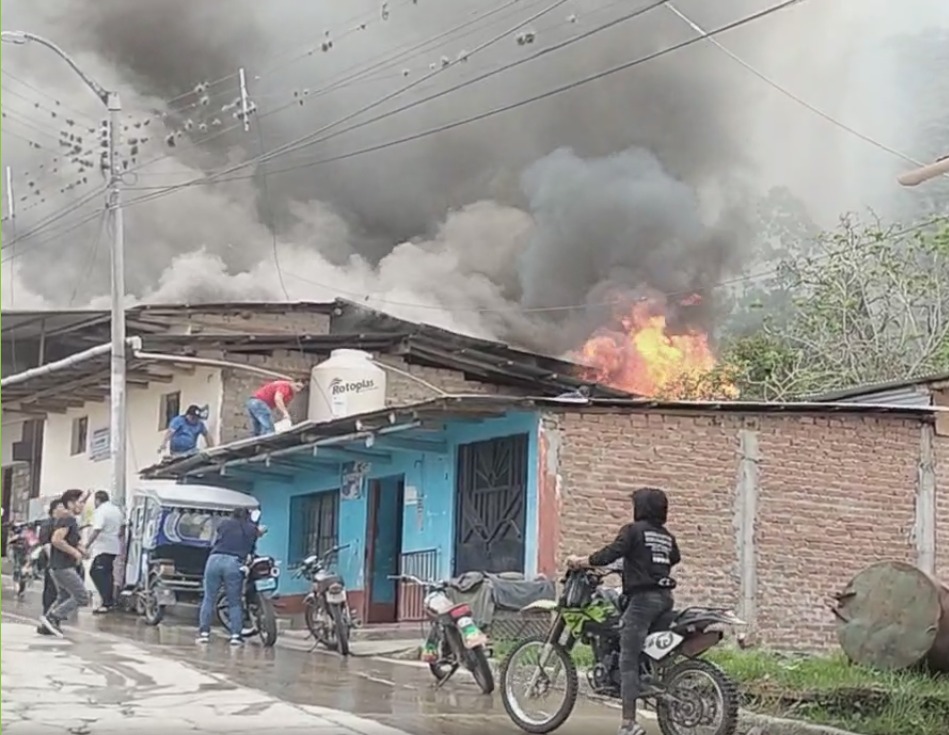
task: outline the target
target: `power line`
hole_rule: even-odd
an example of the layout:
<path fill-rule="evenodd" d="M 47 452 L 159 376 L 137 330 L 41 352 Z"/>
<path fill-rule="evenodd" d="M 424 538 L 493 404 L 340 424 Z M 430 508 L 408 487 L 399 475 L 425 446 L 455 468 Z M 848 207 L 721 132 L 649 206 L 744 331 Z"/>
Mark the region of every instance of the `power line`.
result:
<path fill-rule="evenodd" d="M 718 27 L 698 37 L 692 38 L 632 60 L 537 94 L 458 120 L 377 144 L 352 151 L 269 171 L 270 175 L 336 162 L 386 149 L 425 138 L 499 115 L 561 94 L 676 52 L 704 40 L 756 22 L 806 0 L 785 0 L 775 5 Z M 252 158 L 245 162 L 234 165 L 212 174 L 168 187 L 159 191 L 129 200 L 125 206 L 143 203 L 172 194 L 181 189 L 209 183 L 234 181 L 253 177 L 248 175 L 221 178 L 225 175 L 263 160 L 275 157 L 287 146 L 281 146 L 265 159 Z"/>
<path fill-rule="evenodd" d="M 105 195 L 106 187 L 101 187 L 96 190 L 78 199 L 54 213 L 42 219 L 25 232 L 15 237 L 9 242 L 3 243 L 0 250 L 5 251 L 16 246 L 17 244 L 34 236 L 56 222 L 67 216 L 77 210 L 96 197 Z M 17 256 L 15 255 L 2 261 L 2 263 Z"/>
<path fill-rule="evenodd" d="M 375 57 L 376 61 L 362 62 L 352 66 L 342 72 L 342 77 L 325 85 L 320 89 L 314 91 L 309 97 L 314 98 L 342 88 L 363 75 L 401 58 L 406 54 L 465 30 L 503 11 L 522 4 L 522 0 L 508 0 L 504 3 L 488 11 L 479 14 L 455 26 L 426 39 L 405 50 L 386 52 Z M 240 122 L 199 141 L 189 144 L 188 148 L 196 147 L 242 126 Z M 173 156 L 164 154 L 130 169 L 129 172 L 136 172 L 144 167 Z M 297 99 L 262 115 L 256 115 L 257 119 L 275 114 L 298 104 Z M 402 88 L 392 95 L 399 94 L 445 70 L 441 69 Z M 372 104 L 383 104 L 387 99 Z M 331 125 L 340 124 L 339 119 Z M 366 68 L 355 71 L 361 66 Z M 352 115 L 361 114 L 361 110 Z M 317 131 L 313 135 L 317 135 L 322 131 Z M 268 155 L 262 152 L 261 156 Z"/>
<path fill-rule="evenodd" d="M 73 222 L 67 223 L 65 227 L 58 229 L 51 233 L 46 233 L 46 236 L 38 240 L 34 239 L 30 241 L 31 245 L 30 249 L 21 249 L 0 260 L 0 264 L 6 263 L 41 248 L 49 243 L 56 241 L 65 235 L 78 229 L 87 223 L 97 219 L 101 214 L 105 207 L 96 209 L 96 210 L 79 220 Z M 2 249 L 6 250 L 7 246 Z"/>
<path fill-rule="evenodd" d="M 108 221 L 109 221 L 108 210 L 104 208 L 101 211 L 100 220 L 96 235 L 93 241 L 90 256 L 81 278 L 77 279 L 71 296 L 68 303 L 68 307 L 72 307 L 77 297 L 80 288 L 86 285 L 91 275 L 97 259 L 100 243 Z"/>
<path fill-rule="evenodd" d="M 708 37 L 709 42 L 755 76 L 782 94 L 838 128 L 864 141 L 893 156 L 918 166 L 925 164 L 862 133 L 837 119 L 798 96 L 753 66 L 714 38 Z M 706 35 L 704 29 L 670 3 L 666 4 L 669 10 L 683 21 L 699 34 Z"/>

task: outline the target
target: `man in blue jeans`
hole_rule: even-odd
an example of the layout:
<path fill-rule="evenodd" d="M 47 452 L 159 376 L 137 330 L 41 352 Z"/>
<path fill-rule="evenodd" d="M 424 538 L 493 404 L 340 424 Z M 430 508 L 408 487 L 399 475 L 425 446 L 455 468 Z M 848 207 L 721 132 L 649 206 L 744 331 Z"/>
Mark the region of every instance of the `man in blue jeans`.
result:
<path fill-rule="evenodd" d="M 243 611 L 242 591 L 243 577 L 241 567 L 253 551 L 257 540 L 267 530 L 262 526 L 258 527 L 250 518 L 247 508 L 238 508 L 219 525 L 204 572 L 204 584 L 203 597 L 199 615 L 199 630 L 198 643 L 208 643 L 210 636 L 210 626 L 218 592 L 223 584 L 227 600 L 231 645 L 242 645 Z"/>
<path fill-rule="evenodd" d="M 274 380 L 264 385 L 247 400 L 246 407 L 250 419 L 254 436 L 268 435 L 275 433 L 274 414 L 278 416 L 278 420 L 292 422 L 288 407 L 293 398 L 303 390 L 303 383 L 295 380 Z"/>

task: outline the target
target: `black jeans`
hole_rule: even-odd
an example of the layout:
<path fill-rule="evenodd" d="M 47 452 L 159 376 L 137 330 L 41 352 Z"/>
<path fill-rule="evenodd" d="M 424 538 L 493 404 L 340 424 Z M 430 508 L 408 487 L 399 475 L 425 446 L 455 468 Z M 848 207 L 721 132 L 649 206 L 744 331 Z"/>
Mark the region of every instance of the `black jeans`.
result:
<path fill-rule="evenodd" d="M 103 607 L 109 608 L 114 606 L 114 563 L 116 558 L 115 554 L 102 553 L 95 556 L 90 567 L 89 575 L 99 594 Z"/>
<path fill-rule="evenodd" d="M 657 589 L 632 594 L 622 616 L 622 625 L 620 633 L 620 663 L 623 721 L 635 721 L 637 701 L 640 695 L 641 688 L 639 663 L 644 643 L 652 624 L 663 614 L 673 608 L 673 597 L 670 591 Z"/>

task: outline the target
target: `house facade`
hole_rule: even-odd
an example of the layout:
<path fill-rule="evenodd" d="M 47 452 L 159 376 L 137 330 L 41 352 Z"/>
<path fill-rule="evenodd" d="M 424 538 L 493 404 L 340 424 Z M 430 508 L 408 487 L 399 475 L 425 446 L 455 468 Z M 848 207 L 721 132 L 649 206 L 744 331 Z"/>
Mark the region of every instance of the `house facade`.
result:
<path fill-rule="evenodd" d="M 335 348 L 364 348 L 387 370 L 386 405 L 409 404 L 442 393 L 524 394 L 539 387 L 546 394 L 564 392 L 582 384 L 571 377 L 573 367 L 559 361 L 393 318 L 345 301 L 321 304 L 216 304 L 196 306 L 142 306 L 128 312 L 128 331 L 141 345 L 128 362 L 128 487 L 132 488 L 140 470 L 154 463 L 168 420 L 192 403 L 207 409 L 209 433 L 216 444 L 245 438 L 251 433 L 245 401 L 262 383 L 281 375 L 308 381 L 311 368 L 326 359 Z M 108 312 L 4 313 L 4 373 L 2 390 L 4 457 L 4 509 L 21 518 L 41 516 L 47 501 L 69 487 L 94 490 L 109 487 L 109 354 L 84 355 L 92 348 L 108 343 Z M 306 391 L 289 407 L 296 422 L 306 419 L 308 397 Z"/>
<path fill-rule="evenodd" d="M 233 484 L 259 497 L 269 531 L 259 547 L 292 567 L 307 555 L 343 544 L 337 565 L 367 623 L 421 619 L 421 596 L 414 587 L 393 585 L 387 576 L 400 571 L 440 579 L 471 570 L 557 575 L 566 554 L 589 552 L 607 542 L 630 516 L 630 492 L 646 484 L 667 488 L 672 504 L 670 526 L 679 538 L 684 557 L 677 594 L 680 604 L 715 604 L 735 607 L 751 624 L 752 638 L 767 646 L 818 649 L 834 644 L 834 620 L 826 604 L 859 570 L 879 559 L 899 559 L 949 577 L 949 509 L 944 499 L 949 477 L 926 458 L 936 437 L 933 410 L 925 407 L 886 408 L 839 404 L 699 404 L 600 399 L 581 405 L 552 398 L 470 397 L 434 400 L 381 413 L 295 429 L 290 435 L 236 444 L 151 471 L 151 476 Z M 281 584 L 285 612 L 297 612 L 306 583 L 285 579 Z"/>
<path fill-rule="evenodd" d="M 590 386 L 590 399 L 562 396 L 582 385 L 567 363 L 407 322 L 342 302 L 328 304 L 208 305 L 197 307 L 144 307 L 130 312 L 129 333 L 141 340 L 129 363 L 129 487 L 132 492 L 141 470 L 147 478 L 220 484 L 253 493 L 261 502 L 269 532 L 260 545 L 290 570 L 306 555 L 344 543 L 337 562 L 364 620 L 371 623 L 421 618 L 421 592 L 387 579 L 397 570 L 438 579 L 471 570 L 558 575 L 564 556 L 602 546 L 629 516 L 631 490 L 648 484 L 667 488 L 673 505 L 670 523 L 683 549 L 678 602 L 731 605 L 747 618 L 759 643 L 788 648 L 821 648 L 833 644 L 833 620 L 826 603 L 861 568 L 879 559 L 904 559 L 949 580 L 949 433 L 939 385 L 927 389 L 928 400 L 855 400 L 849 395 L 791 404 L 654 402 Z M 80 359 L 83 350 L 108 342 L 108 314 L 43 317 L 56 328 L 30 337 L 38 317 L 4 314 L 4 360 L 15 337 L 18 363 L 5 365 L 2 389 L 5 493 L 39 506 L 66 487 L 108 487 L 108 354 Z M 307 378 L 312 367 L 343 346 L 369 351 L 388 374 L 384 409 L 320 424 L 308 421 L 305 394 L 290 407 L 298 425 L 286 434 L 251 439 L 243 402 L 269 374 Z M 174 408 L 192 403 L 207 407 L 215 449 L 155 466 L 163 425 Z M 281 582 L 283 610 L 297 611 L 306 586 L 286 573 Z M 22 428 L 8 448 L 7 420 Z"/>

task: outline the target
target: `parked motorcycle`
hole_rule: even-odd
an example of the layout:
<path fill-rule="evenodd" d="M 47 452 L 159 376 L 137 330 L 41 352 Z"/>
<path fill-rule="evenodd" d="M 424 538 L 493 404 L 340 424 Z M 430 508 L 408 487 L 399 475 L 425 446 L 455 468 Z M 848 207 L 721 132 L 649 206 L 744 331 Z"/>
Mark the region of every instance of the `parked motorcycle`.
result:
<path fill-rule="evenodd" d="M 617 570 L 575 570 L 567 572 L 559 601 L 541 600 L 526 606 L 523 611 L 551 611 L 553 623 L 547 635 L 523 639 L 509 652 L 500 669 L 503 707 L 521 729 L 530 733 L 550 733 L 562 725 L 572 713 L 578 694 L 578 673 L 570 653 L 578 642 L 591 646 L 595 663 L 587 675 L 592 691 L 601 697 L 620 698 L 619 643 L 619 623 L 626 600 L 617 590 L 602 587 L 603 579 Z M 700 725 L 715 735 L 734 735 L 737 725 L 739 702 L 736 685 L 719 667 L 699 656 L 720 642 L 727 627 L 746 625 L 727 609 L 696 607 L 668 613 L 655 622 L 646 640 L 639 663 L 642 685 L 642 699 L 654 705 L 662 735 L 680 735 Z M 523 662 L 528 667 L 522 676 L 514 676 L 515 668 Z M 537 700 L 550 695 L 558 699 L 549 703 Z M 536 706 L 537 715 L 528 712 L 532 704 Z M 528 682 L 518 688 L 518 681 Z"/>
<path fill-rule="evenodd" d="M 317 644 L 322 644 L 329 650 L 338 652 L 343 656 L 348 656 L 350 652 L 350 633 L 355 624 L 348 602 L 348 596 L 343 579 L 339 574 L 329 571 L 328 566 L 330 558 L 350 546 L 348 544 L 331 548 L 322 555 L 310 555 L 302 562 L 297 575 L 309 581 L 312 590 L 304 598 L 304 616 L 307 627 Z"/>
<path fill-rule="evenodd" d="M 466 603 L 454 604 L 446 593 L 448 582 L 426 581 L 412 575 L 401 574 L 389 578 L 419 585 L 425 590 L 424 607 L 433 623 L 421 657 L 427 662 L 439 688 L 462 666 L 470 670 L 484 695 L 494 691 L 494 680 L 487 654 L 488 638 L 473 620 L 471 607 Z"/>
<path fill-rule="evenodd" d="M 242 632 L 244 638 L 260 635 L 263 646 L 268 648 L 275 645 L 278 635 L 276 614 L 271 597 L 277 588 L 280 571 L 276 560 L 269 556 L 252 556 L 247 564 L 240 566 L 243 576 L 242 595 L 244 618 Z M 215 607 L 219 621 L 225 627 L 229 627 L 229 607 L 223 587 L 218 594 Z"/>

